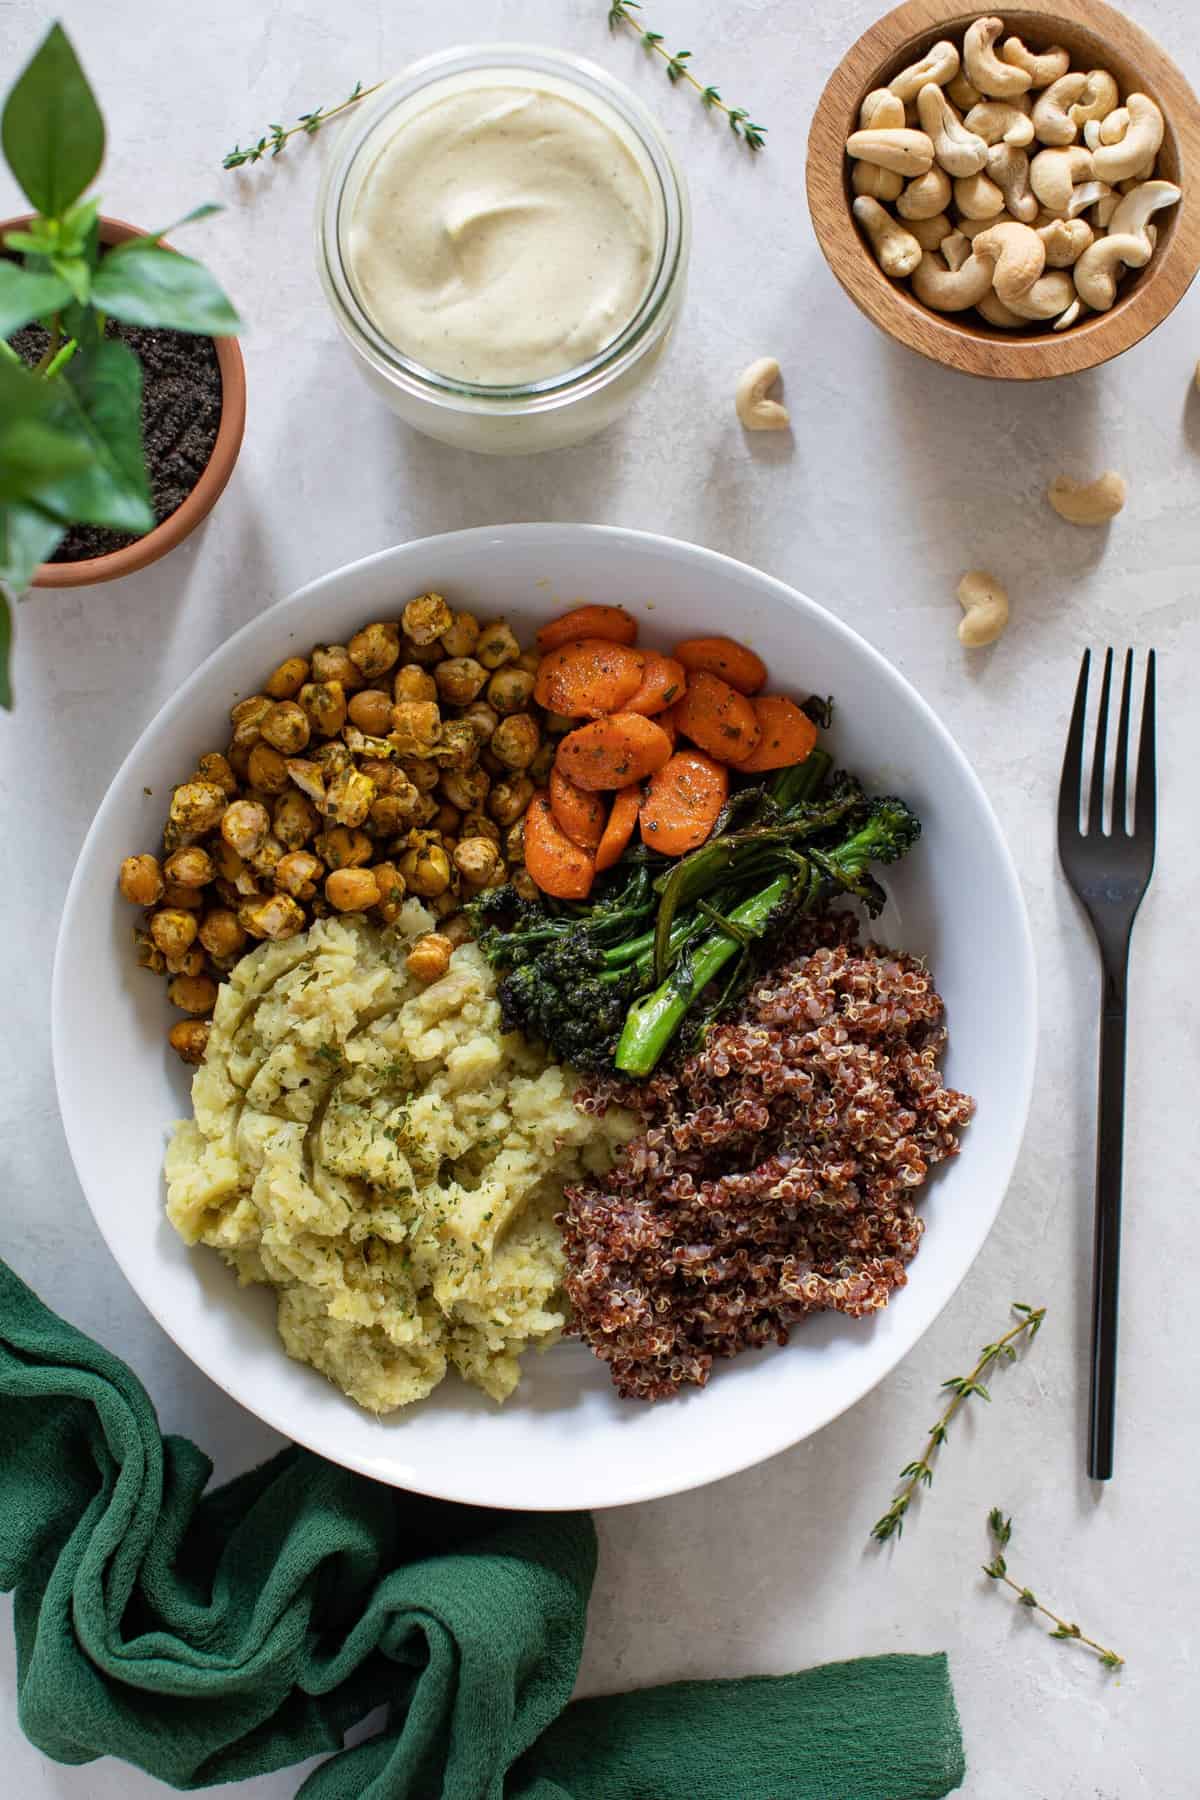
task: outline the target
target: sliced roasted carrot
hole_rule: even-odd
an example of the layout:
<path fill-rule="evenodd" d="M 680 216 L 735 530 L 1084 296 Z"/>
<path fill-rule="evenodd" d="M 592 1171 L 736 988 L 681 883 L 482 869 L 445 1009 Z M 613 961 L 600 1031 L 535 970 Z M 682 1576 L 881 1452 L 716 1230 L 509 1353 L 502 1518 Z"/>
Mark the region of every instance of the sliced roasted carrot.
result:
<path fill-rule="evenodd" d="M 795 765 L 805 760 L 815 745 L 817 738 L 817 728 L 802 710 L 791 700 L 782 695 L 757 696 L 751 703 L 760 727 L 761 736 L 755 750 L 734 765 L 741 773 L 758 773 Z"/>
<path fill-rule="evenodd" d="M 649 651 L 645 653 L 645 665 L 640 686 L 633 696 L 625 704 L 625 709 L 648 716 L 659 714 L 683 696 L 686 685 L 686 673 L 681 663 L 658 652 Z"/>
<path fill-rule="evenodd" d="M 719 677 L 704 671 L 690 675 L 685 695 L 671 710 L 679 731 L 717 760 L 729 764 L 738 764 L 757 747 L 761 733 L 752 702 Z"/>
<path fill-rule="evenodd" d="M 542 891 L 556 898 L 575 900 L 587 898 L 595 873 L 594 858 L 588 851 L 573 843 L 555 822 L 546 792 L 535 793 L 524 816 L 524 853 L 527 872 Z"/>
<path fill-rule="evenodd" d="M 619 711 L 573 730 L 560 741 L 556 762 L 571 781 L 589 791 L 621 789 L 641 781 L 663 766 L 671 754 L 671 740 L 655 721 L 633 713 Z"/>
<path fill-rule="evenodd" d="M 678 729 L 672 710 L 655 715 L 654 722 L 667 734 L 673 751 L 676 747 L 678 739 Z"/>
<path fill-rule="evenodd" d="M 617 791 L 614 795 L 605 829 L 595 853 L 595 871 L 600 872 L 616 863 L 631 838 L 638 819 L 642 796 L 640 787 L 636 785 Z"/>
<path fill-rule="evenodd" d="M 676 752 L 651 779 L 640 809 L 640 831 L 644 844 L 668 856 L 681 856 L 699 847 L 707 839 L 727 797 L 730 778 L 725 768 L 699 750 L 684 749 Z"/>
<path fill-rule="evenodd" d="M 641 652 L 602 638 L 587 638 L 559 646 L 542 657 L 538 667 L 534 692 L 537 702 L 550 711 L 573 717 L 597 718 L 619 710 L 640 686 L 645 658 Z"/>
<path fill-rule="evenodd" d="M 638 628 L 636 620 L 622 607 L 596 604 L 589 604 L 575 608 L 539 629 L 536 635 L 537 649 L 544 654 L 567 643 L 587 638 L 600 638 L 630 646 L 636 642 Z"/>
<path fill-rule="evenodd" d="M 676 645 L 673 654 L 688 672 L 707 672 L 719 677 L 742 694 L 754 694 L 764 685 L 767 677 L 766 665 L 753 651 L 735 640 L 720 635 L 686 640 Z"/>
<path fill-rule="evenodd" d="M 555 764 L 551 770 L 548 783 L 548 798 L 555 821 L 559 827 L 574 843 L 587 850 L 594 850 L 601 840 L 605 826 L 605 807 L 596 794 L 579 787 Z"/>

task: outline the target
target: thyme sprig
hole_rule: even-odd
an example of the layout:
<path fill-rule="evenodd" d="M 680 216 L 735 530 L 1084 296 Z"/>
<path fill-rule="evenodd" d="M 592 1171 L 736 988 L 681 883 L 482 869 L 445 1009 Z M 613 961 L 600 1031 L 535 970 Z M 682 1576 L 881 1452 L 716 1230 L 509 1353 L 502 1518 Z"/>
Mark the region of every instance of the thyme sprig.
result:
<path fill-rule="evenodd" d="M 1047 1634 L 1053 1639 L 1078 1641 L 1094 1651 L 1106 1669 L 1115 1670 L 1123 1666 L 1125 1661 L 1121 1655 L 1084 1633 L 1076 1623 L 1065 1620 L 1041 1602 L 1031 1589 L 1016 1582 L 1009 1574 L 1004 1551 L 1008 1548 L 1012 1534 L 1012 1519 L 1004 1516 L 999 1508 L 993 1507 L 988 1516 L 988 1528 L 995 1552 L 991 1562 L 983 1566 L 983 1571 L 992 1581 L 1001 1583 L 1016 1593 L 1019 1605 L 1037 1612 L 1052 1622 L 1054 1629 Z"/>
<path fill-rule="evenodd" d="M 631 15 L 641 9 L 640 0 L 611 0 L 607 17 L 610 31 L 626 26 L 634 31 L 647 51 L 664 59 L 667 78 L 673 85 L 683 81 L 695 90 L 704 106 L 724 113 L 731 132 L 753 152 L 763 149 L 766 127 L 751 120 L 746 109 L 727 105 L 715 86 L 702 84 L 689 67 L 691 50 L 670 51 L 666 48 L 663 34 L 649 29 Z"/>
<path fill-rule="evenodd" d="M 1019 1315 L 1018 1322 L 998 1340 L 983 1347 L 976 1365 L 966 1377 L 956 1376 L 943 1381 L 942 1388 L 953 1396 L 942 1414 L 931 1428 L 921 1457 L 907 1465 L 900 1473 L 901 1485 L 888 1510 L 872 1527 L 871 1536 L 881 1542 L 902 1534 L 904 1518 L 919 1487 L 931 1485 L 936 1454 L 947 1440 L 948 1426 L 961 1406 L 974 1394 L 990 1403 L 991 1396 L 981 1378 L 993 1363 L 1010 1362 L 1016 1358 L 1016 1342 L 1026 1333 L 1030 1342 L 1036 1336 L 1045 1316 L 1045 1307 L 1034 1308 L 1022 1303 L 1012 1303 L 1012 1310 Z"/>
<path fill-rule="evenodd" d="M 284 149 L 288 141 L 297 134 L 312 136 L 327 122 L 364 98 L 375 92 L 384 83 L 380 82 L 366 89 L 359 80 L 347 98 L 332 108 L 318 107 L 307 113 L 302 113 L 295 124 L 286 128 L 278 123 L 269 124 L 266 132 L 254 143 L 244 148 L 237 144 L 222 160 L 222 167 L 227 170 L 258 162 L 265 156 L 277 157 Z"/>

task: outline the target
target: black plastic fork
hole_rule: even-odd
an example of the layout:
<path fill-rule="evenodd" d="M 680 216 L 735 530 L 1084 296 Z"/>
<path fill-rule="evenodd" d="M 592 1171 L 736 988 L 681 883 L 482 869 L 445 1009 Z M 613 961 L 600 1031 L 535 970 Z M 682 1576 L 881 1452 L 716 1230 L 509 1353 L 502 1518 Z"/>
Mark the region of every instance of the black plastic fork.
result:
<path fill-rule="evenodd" d="M 1087 912 L 1099 947 L 1103 978 L 1099 1066 L 1088 1475 L 1106 1481 L 1113 1473 L 1114 1453 L 1126 1040 L 1128 959 L 1133 923 L 1153 873 L 1156 833 L 1155 714 L 1155 651 L 1147 656 L 1132 817 L 1127 823 L 1133 651 L 1126 651 L 1113 761 L 1110 830 L 1104 831 L 1105 770 L 1114 654 L 1106 650 L 1087 793 L 1087 821 L 1081 826 L 1084 791 L 1084 731 L 1091 653 L 1084 651 L 1063 764 L 1058 807 L 1059 855 L 1066 878 Z"/>

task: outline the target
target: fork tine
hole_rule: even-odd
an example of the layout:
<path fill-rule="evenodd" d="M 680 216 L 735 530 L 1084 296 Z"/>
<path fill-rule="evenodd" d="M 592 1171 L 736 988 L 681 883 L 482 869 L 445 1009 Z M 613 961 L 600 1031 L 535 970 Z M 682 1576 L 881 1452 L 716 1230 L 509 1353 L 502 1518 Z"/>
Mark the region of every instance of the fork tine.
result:
<path fill-rule="evenodd" d="M 1113 661 L 1113 652 L 1111 647 L 1106 650 L 1101 693 L 1096 722 L 1094 751 L 1091 771 L 1087 829 L 1088 835 L 1098 835 L 1102 830 L 1108 719 Z"/>
<path fill-rule="evenodd" d="M 1156 824 L 1156 740 L 1155 717 L 1156 653 L 1152 648 L 1148 654 L 1143 698 L 1137 773 L 1135 791 L 1134 836 L 1143 842 L 1148 839 L 1153 849 Z"/>
<path fill-rule="evenodd" d="M 1113 782 L 1111 831 L 1114 836 L 1126 834 L 1128 760 L 1130 726 L 1133 653 L 1130 648 L 1126 653 L 1116 739 L 1114 777 Z"/>
<path fill-rule="evenodd" d="M 1059 793 L 1058 824 L 1060 840 L 1067 834 L 1078 835 L 1082 785 L 1082 759 L 1084 723 L 1091 656 L 1090 649 L 1085 649 L 1082 658 L 1064 756 Z"/>

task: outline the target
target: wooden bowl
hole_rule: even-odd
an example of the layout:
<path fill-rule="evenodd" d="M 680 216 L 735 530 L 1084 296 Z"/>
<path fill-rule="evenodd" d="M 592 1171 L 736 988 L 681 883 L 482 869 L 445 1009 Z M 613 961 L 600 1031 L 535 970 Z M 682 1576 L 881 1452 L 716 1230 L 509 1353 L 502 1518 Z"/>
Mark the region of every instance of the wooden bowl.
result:
<path fill-rule="evenodd" d="M 1013 380 L 1042 379 L 1097 367 L 1142 341 L 1184 296 L 1200 265 L 1200 105 L 1184 76 L 1145 31 L 1101 0 L 1055 0 L 1053 10 L 1035 0 L 1015 0 L 997 9 L 1008 30 L 1021 36 L 1033 51 L 1059 44 L 1071 51 L 1072 67 L 1110 69 L 1124 95 L 1144 91 L 1162 108 L 1166 127 L 1155 174 L 1181 186 L 1182 200 L 1156 216 L 1159 241 L 1146 269 L 1127 273 L 1113 307 L 1057 334 L 1036 325 L 1018 334 L 991 329 L 974 315 L 936 313 L 920 303 L 905 284 L 884 276 L 853 218 L 847 138 L 857 128 L 860 102 L 870 90 L 884 85 L 943 36 L 961 43 L 966 27 L 989 9 L 965 9 L 959 0 L 906 0 L 860 37 L 831 76 L 819 102 L 808 140 L 807 197 L 818 242 L 837 279 L 860 310 L 896 341 L 945 366 L 971 375 Z"/>

